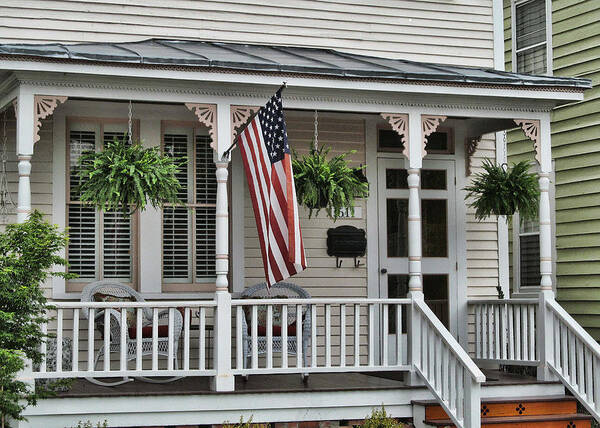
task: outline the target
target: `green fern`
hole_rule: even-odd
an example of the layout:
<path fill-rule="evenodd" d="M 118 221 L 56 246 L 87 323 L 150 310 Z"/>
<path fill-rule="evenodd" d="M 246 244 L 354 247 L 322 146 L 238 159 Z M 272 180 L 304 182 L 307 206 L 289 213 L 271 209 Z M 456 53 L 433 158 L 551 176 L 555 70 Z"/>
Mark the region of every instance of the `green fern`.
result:
<path fill-rule="evenodd" d="M 181 186 L 176 176 L 178 166 L 181 161 L 162 154 L 157 147 L 145 148 L 140 144 L 129 145 L 123 140 L 115 139 L 112 143 L 108 143 L 101 152 L 84 152 L 79 159 L 81 183 L 77 190 L 80 194 L 80 201 L 88 203 L 102 210 L 120 210 L 129 214 L 139 210 L 143 211 L 148 203 L 157 208 L 166 203 L 180 204 L 177 194 Z"/>
<path fill-rule="evenodd" d="M 328 215 L 335 221 L 339 217 L 341 210 L 347 209 L 350 213 L 354 214 L 354 203 L 356 198 L 364 198 L 368 196 L 369 188 L 363 174 L 364 167 L 353 168 L 348 165 L 347 156 L 357 151 L 352 151 L 335 156 L 328 160 L 329 147 L 322 146 L 318 149 L 311 149 L 310 154 L 300 157 L 294 150 L 294 157 L 292 162 L 298 203 L 305 206 L 309 209 L 309 218 L 315 210 L 317 214 L 321 209 L 325 209 Z"/>
<path fill-rule="evenodd" d="M 522 161 L 511 166 L 494 164 L 491 160 L 485 159 L 483 163 L 483 172 L 476 174 L 471 185 L 463 189 L 468 192 L 465 199 L 474 199 L 469 207 L 475 208 L 477 220 L 481 220 L 493 215 L 505 215 L 509 216 L 518 211 L 521 221 L 528 219 L 531 220 L 537 218 L 538 212 L 540 191 L 536 174 L 529 172 L 529 165 L 528 161 Z"/>

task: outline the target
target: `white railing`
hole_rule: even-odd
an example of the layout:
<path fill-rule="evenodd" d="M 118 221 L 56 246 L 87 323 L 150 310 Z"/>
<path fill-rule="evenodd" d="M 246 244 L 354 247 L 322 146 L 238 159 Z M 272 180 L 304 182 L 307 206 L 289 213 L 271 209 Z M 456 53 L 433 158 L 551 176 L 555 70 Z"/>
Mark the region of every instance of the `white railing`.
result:
<path fill-rule="evenodd" d="M 477 300 L 469 302 L 470 313 L 474 318 L 474 360 L 482 360 L 511 365 L 537 365 L 539 361 L 536 342 L 536 326 L 539 301 L 535 299 L 504 299 L 500 300 Z"/>
<path fill-rule="evenodd" d="M 391 339 L 390 329 L 395 332 L 405 331 L 404 319 L 411 303 L 410 299 L 331 299 L 313 298 L 308 299 L 240 299 L 231 301 L 235 318 L 235 338 L 231 345 L 235 347 L 235 367 L 232 373 L 246 375 L 260 373 L 295 373 L 371 371 L 410 370 L 401 333 Z"/>
<path fill-rule="evenodd" d="M 44 330 L 52 334 L 42 345 L 43 361 L 32 373 L 32 378 L 88 378 L 153 376 L 214 376 L 216 371 L 209 369 L 206 351 L 208 343 L 205 326 L 208 317 L 213 317 L 216 303 L 212 301 L 180 302 L 52 302 L 53 309 L 50 314 L 53 319 L 49 326 L 44 326 Z M 63 351 L 70 348 L 70 356 L 63 355 Z"/>
<path fill-rule="evenodd" d="M 593 416 L 596 420 L 600 422 L 600 346 L 553 298 L 545 299 L 546 313 L 546 361 L 549 368 Z"/>
<path fill-rule="evenodd" d="M 410 350 L 414 367 L 445 411 L 457 427 L 480 427 L 481 385 L 485 380 L 485 376 L 446 328 L 430 309 L 424 301 L 413 298 L 410 334 L 411 345 Z"/>

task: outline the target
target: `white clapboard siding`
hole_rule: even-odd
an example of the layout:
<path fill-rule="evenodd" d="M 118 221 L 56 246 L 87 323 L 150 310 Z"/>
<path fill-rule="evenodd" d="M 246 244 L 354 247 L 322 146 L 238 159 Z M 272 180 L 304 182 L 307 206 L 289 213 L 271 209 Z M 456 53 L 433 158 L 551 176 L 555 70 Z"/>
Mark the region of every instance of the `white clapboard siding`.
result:
<path fill-rule="evenodd" d="M 356 53 L 431 62 L 477 66 L 493 66 L 492 0 L 389 0 L 374 2 L 366 0 L 283 0 L 274 4 L 258 1 L 216 0 L 212 1 L 174 0 L 167 2 L 156 0 L 27 0 L 4 0 L 0 6 L 0 42 L 46 43 L 51 42 L 131 42 L 155 37 L 222 41 L 233 42 L 333 48 Z"/>

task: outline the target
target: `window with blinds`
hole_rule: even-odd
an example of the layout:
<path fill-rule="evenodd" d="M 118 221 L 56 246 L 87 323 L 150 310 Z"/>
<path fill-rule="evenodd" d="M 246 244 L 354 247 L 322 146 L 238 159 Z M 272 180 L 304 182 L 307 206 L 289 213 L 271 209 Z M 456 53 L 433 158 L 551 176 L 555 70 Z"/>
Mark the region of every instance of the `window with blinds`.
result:
<path fill-rule="evenodd" d="M 102 212 L 80 202 L 78 187 L 81 183 L 79 161 L 80 156 L 86 151 L 101 150 L 103 145 L 116 139 L 128 138 L 125 133 L 126 125 L 105 124 L 101 122 L 69 122 L 68 161 L 67 169 L 68 176 L 67 223 L 69 230 L 69 242 L 67 250 L 67 257 L 69 264 L 68 271 L 79 276 L 70 282 L 70 291 L 78 291 L 85 283 L 103 279 L 114 279 L 135 287 L 134 234 L 135 216 L 128 216 L 119 211 Z"/>
<path fill-rule="evenodd" d="M 539 229 L 539 220 L 524 220 L 519 227 L 519 281 L 520 287 L 538 287 L 541 281 L 540 266 L 540 252 Z"/>
<path fill-rule="evenodd" d="M 180 200 L 184 202 L 184 206 L 164 206 L 163 211 L 163 242 L 162 261 L 163 281 L 166 289 L 173 291 L 197 290 L 197 288 L 188 288 L 184 285 L 205 284 L 214 283 L 216 278 L 215 267 L 215 225 L 216 203 L 216 171 L 210 137 L 199 133 L 201 129 L 199 128 L 166 129 L 163 135 L 163 150 L 168 155 L 183 160 L 178 177 L 182 186 L 179 195 Z"/>
<path fill-rule="evenodd" d="M 515 17 L 514 22 L 516 39 L 513 43 L 516 55 L 516 72 L 535 74 L 543 74 L 547 72 L 547 40 L 546 17 L 546 0 L 527 0 L 529 1 L 520 2 L 515 5 Z"/>

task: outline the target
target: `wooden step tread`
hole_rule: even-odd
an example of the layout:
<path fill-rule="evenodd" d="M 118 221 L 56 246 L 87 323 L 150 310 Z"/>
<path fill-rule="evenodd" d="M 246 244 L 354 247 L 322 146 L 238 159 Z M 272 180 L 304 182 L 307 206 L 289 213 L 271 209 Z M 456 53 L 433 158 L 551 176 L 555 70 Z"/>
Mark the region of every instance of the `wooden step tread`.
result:
<path fill-rule="evenodd" d="M 553 396 L 539 396 L 510 398 L 508 397 L 482 398 L 481 403 L 484 404 L 491 403 L 498 404 L 502 403 L 533 402 L 559 402 L 566 401 L 571 402 L 576 400 L 574 397 L 566 395 L 555 395 Z M 436 400 L 412 400 L 411 404 L 415 405 L 426 406 L 439 406 L 438 401 Z"/>
<path fill-rule="evenodd" d="M 591 416 L 584 414 L 572 414 L 568 415 L 556 415 L 534 416 L 502 417 L 481 418 L 481 425 L 504 424 L 535 423 L 551 422 L 555 421 L 560 422 L 564 421 L 565 422 L 580 420 L 585 421 L 591 421 Z M 449 419 L 432 419 L 430 420 L 424 420 L 425 424 L 436 426 L 454 426 L 453 422 Z"/>

